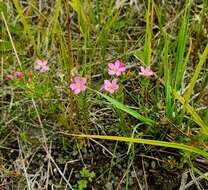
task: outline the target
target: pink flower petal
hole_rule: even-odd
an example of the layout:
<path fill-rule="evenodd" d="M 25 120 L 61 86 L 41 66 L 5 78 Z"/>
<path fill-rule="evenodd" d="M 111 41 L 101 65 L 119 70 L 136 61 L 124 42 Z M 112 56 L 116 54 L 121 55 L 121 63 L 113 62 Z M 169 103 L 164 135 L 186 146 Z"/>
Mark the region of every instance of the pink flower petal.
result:
<path fill-rule="evenodd" d="M 119 60 L 116 60 L 114 64 L 116 66 L 114 67 L 119 67 L 121 63 Z"/>
<path fill-rule="evenodd" d="M 36 70 L 40 70 L 41 68 L 41 66 L 37 64 L 37 65 L 34 66 L 35 71 Z"/>
<path fill-rule="evenodd" d="M 112 93 L 116 92 L 114 91 L 116 90 L 120 87 L 119 86 L 117 83 L 117 79 L 113 79 L 112 82 L 108 80 L 104 80 L 104 90 L 112 94 Z"/>
<path fill-rule="evenodd" d="M 83 93 L 85 91 L 87 87 L 86 86 L 87 79 L 86 78 L 82 78 L 78 76 L 77 76 L 73 78 L 73 83 L 70 84 L 70 88 L 74 91 L 75 94 L 79 94 L 82 90 Z"/>
<path fill-rule="evenodd" d="M 37 59 L 35 62 L 35 67 L 34 65 L 35 70 L 39 70 L 42 74 L 43 73 L 49 70 L 49 66 L 48 68 L 47 63 L 48 63 L 47 60 L 41 60 Z"/>
<path fill-rule="evenodd" d="M 42 66 L 46 66 L 48 64 L 47 60 L 43 60 L 42 62 Z"/>
<path fill-rule="evenodd" d="M 74 91 L 75 94 L 79 94 L 81 92 L 80 88 L 76 88 Z"/>
<path fill-rule="evenodd" d="M 12 80 L 14 79 L 13 75 L 9 74 L 7 76 L 6 74 L 5 80 L 9 80 L 7 81 Z"/>
<path fill-rule="evenodd" d="M 110 75 L 115 75 L 117 73 L 113 70 L 109 70 L 108 73 Z"/>
<path fill-rule="evenodd" d="M 141 67 L 140 66 L 141 72 L 139 72 L 140 75 L 145 76 L 150 76 L 154 74 L 154 73 L 151 69 L 149 65 L 147 68 Z"/>
<path fill-rule="evenodd" d="M 81 80 L 81 78 L 77 76 L 73 78 L 73 79 L 75 83 L 79 83 Z"/>
<path fill-rule="evenodd" d="M 119 85 L 115 85 L 114 88 L 116 90 L 120 89 L 119 88 Z"/>
<path fill-rule="evenodd" d="M 140 69 L 142 73 L 145 71 L 144 67 L 142 66 L 141 65 Z"/>
<path fill-rule="evenodd" d="M 126 69 L 125 65 L 122 63 L 121 63 L 119 67 L 119 70 L 122 72 L 124 72 Z"/>
<path fill-rule="evenodd" d="M 18 71 L 16 71 L 15 74 L 17 78 L 23 78 L 24 74 L 22 72 Z"/>
<path fill-rule="evenodd" d="M 109 86 L 104 86 L 104 90 L 108 92 L 110 91 L 110 90 Z"/>
<path fill-rule="evenodd" d="M 109 91 L 109 89 L 111 85 L 110 81 L 108 80 L 104 80 L 104 89 L 105 91 Z"/>
<path fill-rule="evenodd" d="M 126 70 L 125 66 L 121 61 L 117 60 L 116 60 L 114 64 L 110 63 L 109 65 L 108 63 L 108 73 L 109 75 L 113 75 L 120 76 L 122 73 L 123 72 Z"/>
<path fill-rule="evenodd" d="M 152 71 L 148 71 L 148 73 L 146 73 L 150 76 L 154 74 L 153 73 Z"/>
<path fill-rule="evenodd" d="M 41 73 L 47 72 L 49 69 L 50 68 L 46 65 L 47 66 L 42 66 L 42 68 L 40 70 Z"/>
<path fill-rule="evenodd" d="M 35 61 L 35 64 L 42 66 L 42 60 L 39 60 L 39 59 Z"/>
<path fill-rule="evenodd" d="M 117 79 L 113 79 L 112 82 L 113 85 L 116 85 L 117 83 Z"/>
<path fill-rule="evenodd" d="M 112 84 L 112 89 L 114 89 L 114 91 L 118 89 L 119 87 L 119 85 L 117 84 Z"/>
<path fill-rule="evenodd" d="M 109 89 L 109 91 L 111 94 L 114 93 L 115 90 L 113 89 Z"/>
<path fill-rule="evenodd" d="M 113 70 L 115 66 L 114 64 L 110 63 L 109 62 L 108 67 L 109 69 Z"/>
<path fill-rule="evenodd" d="M 104 84 L 108 86 L 112 84 L 111 83 L 109 80 L 104 80 Z"/>
<path fill-rule="evenodd" d="M 82 86 L 81 91 L 84 92 L 85 91 L 87 87 L 86 86 Z"/>
<path fill-rule="evenodd" d="M 119 69 L 115 74 L 116 76 L 120 76 L 121 75 L 121 71 Z"/>
<path fill-rule="evenodd" d="M 73 83 L 71 85 L 70 83 L 70 87 L 72 90 L 76 89 L 76 85 L 77 84 Z"/>
<path fill-rule="evenodd" d="M 81 81 L 82 84 L 85 85 L 87 81 L 87 79 L 86 78 L 82 78 Z"/>

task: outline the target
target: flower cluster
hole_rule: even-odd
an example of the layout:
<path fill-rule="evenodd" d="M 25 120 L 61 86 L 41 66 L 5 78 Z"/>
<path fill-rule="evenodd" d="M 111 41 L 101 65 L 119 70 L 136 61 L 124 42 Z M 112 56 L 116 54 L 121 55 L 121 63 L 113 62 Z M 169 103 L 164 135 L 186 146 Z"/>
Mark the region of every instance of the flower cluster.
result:
<path fill-rule="evenodd" d="M 70 88 L 76 95 L 80 93 L 85 91 L 87 88 L 87 78 L 84 77 L 74 76 L 71 83 L 69 86 Z M 113 63 L 109 63 L 108 66 L 108 74 L 111 76 L 119 77 L 121 75 L 126 71 L 126 66 L 119 60 L 117 60 Z M 118 80 L 119 79 L 115 78 L 111 80 L 104 80 L 103 89 L 111 94 L 118 90 L 119 88 Z M 40 73 L 44 73 L 48 71 L 49 71 L 48 61 L 47 60 L 43 60 L 37 59 L 35 62 L 34 69 L 40 72 Z M 22 71 L 16 70 L 12 75 L 11 73 L 6 75 L 5 80 L 12 81 L 15 77 L 19 79 L 23 79 L 24 75 Z M 141 66 L 140 69 L 139 75 L 148 77 L 154 75 L 154 73 L 149 66 L 145 68 L 146 67 Z M 27 82 L 31 83 L 32 79 L 31 80 L 33 73 L 31 69 L 28 73 L 29 79 L 29 81 Z"/>
<path fill-rule="evenodd" d="M 85 91 L 87 87 L 86 84 L 87 80 L 86 78 L 82 78 L 78 76 L 77 76 L 73 78 L 72 82 L 69 86 L 74 93 L 74 94 L 78 94 Z M 125 72 L 126 68 L 124 64 L 118 60 L 116 60 L 114 64 L 112 63 L 108 64 L 108 74 L 112 76 L 113 75 L 117 76 L 117 77 L 121 75 L 121 74 Z M 117 83 L 118 80 L 116 78 L 111 81 L 109 80 L 104 80 L 103 89 L 108 92 L 112 94 L 113 93 L 117 90 L 119 89 L 119 85 Z"/>
<path fill-rule="evenodd" d="M 43 60 L 37 59 L 35 62 L 34 69 L 40 72 L 41 73 L 43 73 L 49 71 L 49 68 L 47 60 Z M 24 73 L 18 70 L 15 71 L 15 72 L 7 74 L 5 77 L 5 80 L 10 81 L 14 80 L 15 78 L 19 79 L 23 79 L 25 75 L 24 74 Z M 32 82 L 32 78 L 33 72 L 32 70 L 29 70 L 27 75 L 28 75 L 29 78 L 28 83 L 31 83 Z"/>
<path fill-rule="evenodd" d="M 113 75 L 120 76 L 124 71 L 125 73 L 126 68 L 124 64 L 118 60 L 116 60 L 114 64 L 110 63 L 109 65 L 108 63 L 108 73 L 109 75 Z"/>
<path fill-rule="evenodd" d="M 104 80 L 104 90 L 111 93 L 111 94 L 114 93 L 118 88 L 119 90 L 119 85 L 117 83 L 117 79 L 113 79 L 112 82 L 108 80 Z"/>
<path fill-rule="evenodd" d="M 78 77 L 74 77 L 73 80 L 73 81 L 70 85 L 71 90 L 75 91 L 74 92 L 74 94 L 80 94 L 78 93 L 83 92 L 85 91 L 87 87 L 86 88 L 86 83 L 87 79 L 86 78 L 82 78 L 77 76 Z"/>
<path fill-rule="evenodd" d="M 5 76 L 5 80 L 10 81 L 15 80 L 13 79 L 17 79 L 21 80 L 29 78 L 28 79 L 28 81 L 26 81 L 30 84 L 32 81 L 33 74 L 32 70 L 29 70 L 27 74 L 25 74 L 22 72 L 18 70 L 13 73 L 8 74 Z"/>
<path fill-rule="evenodd" d="M 7 74 L 5 78 L 5 80 L 10 81 L 15 79 L 15 77 L 19 79 L 23 79 L 24 75 L 23 72 L 22 72 L 18 70 L 13 73 Z"/>
<path fill-rule="evenodd" d="M 117 77 L 121 75 L 121 74 L 125 72 L 126 68 L 124 64 L 119 60 L 116 60 L 114 64 L 113 63 L 109 63 L 108 66 L 108 74 L 112 76 L 113 76 L 113 75 Z M 111 94 L 115 92 L 115 91 L 119 89 L 119 85 L 117 83 L 117 78 L 114 78 L 112 81 L 108 80 L 104 80 L 104 84 L 103 86 L 104 90 L 110 93 Z"/>
<path fill-rule="evenodd" d="M 74 77 L 71 84 L 70 85 L 71 90 L 75 93 L 73 94 L 78 94 L 85 91 L 87 87 L 86 84 L 88 79 L 77 76 L 75 77 Z M 126 71 L 126 67 L 120 60 L 116 60 L 115 63 L 109 63 L 108 66 L 108 74 L 111 76 L 119 77 L 121 75 Z M 104 80 L 103 89 L 111 94 L 112 94 L 119 89 L 118 79 L 116 78 L 115 78 L 111 80 Z M 146 67 L 146 68 L 141 66 L 140 69 L 139 75 L 148 77 L 153 75 L 155 73 L 151 70 L 150 66 Z"/>
<path fill-rule="evenodd" d="M 34 69 L 40 72 L 41 73 L 43 73 L 49 71 L 49 68 L 47 60 L 43 60 L 37 59 L 35 62 Z M 13 73 L 7 74 L 5 78 L 5 80 L 14 80 L 15 77 L 21 79 L 23 79 L 24 75 L 23 72 L 22 72 L 18 70 Z M 29 78 L 31 78 L 32 74 L 32 70 L 31 69 L 28 73 Z"/>
<path fill-rule="evenodd" d="M 145 68 L 141 66 L 141 68 L 140 66 L 141 72 L 139 72 L 140 75 L 145 76 L 151 76 L 155 73 L 150 69 L 150 66 L 149 66 L 146 68 Z"/>
<path fill-rule="evenodd" d="M 43 73 L 49 71 L 49 68 L 47 60 L 41 60 L 37 59 L 35 62 L 35 67 L 34 65 L 35 70 L 40 71 L 38 72 Z"/>
<path fill-rule="evenodd" d="M 111 80 L 104 80 L 103 89 L 103 90 L 112 94 L 119 89 L 118 78 L 120 76 L 126 71 L 126 67 L 124 63 L 123 63 L 119 60 L 117 60 L 113 63 L 109 63 L 108 66 L 108 73 L 110 76 L 114 76 L 116 77 Z M 74 76 L 70 85 L 69 86 L 70 88 L 76 95 L 80 93 L 85 91 L 87 88 L 87 78 L 78 76 Z M 49 71 L 48 61 L 47 60 L 43 60 L 37 59 L 35 62 L 34 69 L 42 73 Z M 23 72 L 17 70 L 13 73 L 7 74 L 5 78 L 5 80 L 10 81 L 15 79 L 16 78 L 21 79 L 25 78 Z M 154 75 L 154 73 L 149 66 L 145 68 L 146 67 L 141 66 L 140 69 L 139 75 L 148 77 Z M 32 77 L 33 73 L 31 69 L 28 73 L 28 77 L 29 77 L 28 83 L 32 83 Z"/>

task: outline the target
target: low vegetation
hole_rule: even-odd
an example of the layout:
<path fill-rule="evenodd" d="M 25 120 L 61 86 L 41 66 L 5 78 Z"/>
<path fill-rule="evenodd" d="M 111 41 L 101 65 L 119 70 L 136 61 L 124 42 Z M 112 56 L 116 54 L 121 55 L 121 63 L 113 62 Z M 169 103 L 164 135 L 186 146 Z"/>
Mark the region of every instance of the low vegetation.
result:
<path fill-rule="evenodd" d="M 92 189 L 96 190 L 103 189 L 111 190 L 128 189 L 152 190 L 156 189 L 171 190 L 202 190 L 208 188 L 208 38 L 208 2 L 204 0 L 199 1 L 185 0 L 180 1 L 156 0 L 51 0 L 46 1 L 42 0 L 8 0 L 0 1 L 1 23 L 0 47 L 1 57 L 0 122 L 0 189 L 56 190 L 71 189 L 77 190 Z"/>

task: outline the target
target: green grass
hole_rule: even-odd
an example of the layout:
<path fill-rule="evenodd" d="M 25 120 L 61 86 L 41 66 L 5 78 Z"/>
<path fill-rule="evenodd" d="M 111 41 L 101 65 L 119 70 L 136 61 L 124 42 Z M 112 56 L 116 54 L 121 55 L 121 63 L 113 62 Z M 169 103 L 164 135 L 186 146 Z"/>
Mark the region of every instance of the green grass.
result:
<path fill-rule="evenodd" d="M 85 138 L 83 137 L 90 138 L 112 140 L 116 141 L 120 141 L 134 143 L 139 143 L 151 145 L 160 146 L 169 147 L 178 149 L 182 149 L 182 150 L 191 152 L 204 156 L 206 158 L 208 158 L 208 154 L 207 152 L 196 148 L 192 146 L 188 146 L 180 143 L 162 142 L 162 141 L 151 140 L 136 138 L 131 138 L 123 137 L 111 136 L 93 135 L 84 135 L 70 134 L 64 133 L 64 134 L 69 136 L 80 137 Z"/>
<path fill-rule="evenodd" d="M 94 139 L 103 148 L 111 153 L 108 168 L 96 161 L 97 167 L 90 165 L 89 171 L 97 172 L 96 177 L 86 182 L 91 187 L 103 178 L 106 184 L 110 184 L 119 163 L 118 155 L 123 154 L 121 158 L 127 165 L 119 177 L 120 181 L 112 188 L 119 189 L 121 184 L 126 190 L 131 188 L 131 175 L 134 165 L 142 155 L 155 160 L 162 159 L 161 163 L 169 164 L 167 160 L 173 157 L 176 161 L 175 168 L 176 173 L 187 168 L 193 174 L 201 176 L 207 181 L 206 171 L 203 164 L 197 164 L 199 160 L 208 161 L 208 134 L 207 109 L 208 83 L 207 56 L 208 52 L 207 35 L 207 1 L 195 2 L 190 0 L 178 1 L 172 4 L 168 1 L 160 2 L 156 0 L 140 1 L 120 3 L 112 0 L 101 1 L 79 0 L 69 0 L 65 1 L 57 0 L 43 3 L 42 1 L 23 1 L 13 0 L 0 2 L 0 27 L 1 31 L 0 44 L 1 59 L 0 122 L 0 138 L 1 146 L 16 151 L 20 151 L 24 159 L 37 159 L 36 153 L 41 149 L 49 159 L 44 184 L 39 179 L 30 179 L 30 162 L 19 163 L 21 168 L 26 168 L 17 180 L 26 188 L 32 189 L 36 183 L 49 188 L 50 169 L 55 168 L 59 172 L 61 188 L 77 188 L 79 183 L 71 185 L 72 180 L 68 182 L 63 165 L 56 164 L 56 156 L 53 152 L 52 145 L 56 147 L 61 155 L 67 149 L 68 159 L 80 163 L 74 166 L 76 171 L 86 166 L 84 152 L 95 158 L 96 152 L 90 140 Z M 126 65 L 126 72 L 118 77 L 119 90 L 112 94 L 103 91 L 103 80 L 111 80 L 115 77 L 108 74 L 108 65 L 118 59 Z M 75 95 L 68 86 L 76 75 L 87 78 L 87 90 L 79 95 Z M 15 164 L 18 159 L 17 155 L 6 156 L 2 148 L 0 154 L 2 166 L 7 173 L 15 171 L 15 166 L 6 161 L 12 159 Z M 34 70 L 34 63 L 36 59 L 48 60 L 50 70 L 44 74 Z M 139 75 L 140 66 L 151 66 L 155 76 L 147 77 Z M 13 74 L 18 70 L 24 73 L 23 79 L 6 80 L 7 74 Z M 156 166 L 144 168 L 147 172 L 167 170 L 171 171 L 172 167 L 159 169 L 163 165 L 157 162 Z M 71 170 L 71 176 L 75 176 L 75 171 Z M 74 156 L 77 150 L 80 156 Z M 33 74 L 29 75 L 31 69 Z"/>

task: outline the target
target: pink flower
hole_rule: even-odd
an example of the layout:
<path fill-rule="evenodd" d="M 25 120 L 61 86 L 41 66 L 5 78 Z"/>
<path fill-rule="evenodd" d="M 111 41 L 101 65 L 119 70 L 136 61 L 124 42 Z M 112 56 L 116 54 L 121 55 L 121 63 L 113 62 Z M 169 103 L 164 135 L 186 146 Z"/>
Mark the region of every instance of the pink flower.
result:
<path fill-rule="evenodd" d="M 126 68 L 124 64 L 118 60 L 116 60 L 114 64 L 110 63 L 109 65 L 108 63 L 108 71 L 109 75 L 113 75 L 120 76 L 122 72 L 125 72 Z"/>
<path fill-rule="evenodd" d="M 16 71 L 15 73 L 16 77 L 22 79 L 24 75 L 21 71 Z"/>
<path fill-rule="evenodd" d="M 74 91 L 75 94 L 79 94 L 80 92 L 84 92 L 86 89 L 86 83 L 87 79 L 86 78 L 82 78 L 77 76 L 78 77 L 74 77 L 73 79 L 73 83 L 70 84 L 70 88 Z"/>
<path fill-rule="evenodd" d="M 152 76 L 154 73 L 151 69 L 149 65 L 147 68 L 145 68 L 142 66 L 140 67 L 141 71 L 142 72 L 139 72 L 140 75 L 145 76 Z"/>
<path fill-rule="evenodd" d="M 119 85 L 117 83 L 117 79 L 113 79 L 112 82 L 108 80 L 104 80 L 104 90 L 110 92 L 111 94 L 115 92 L 119 87 Z"/>
<path fill-rule="evenodd" d="M 47 60 L 39 60 L 39 59 L 35 61 L 35 67 L 34 65 L 35 70 L 37 70 L 41 72 L 42 73 L 43 73 L 49 70 L 49 68 L 47 64 L 48 64 Z"/>
<path fill-rule="evenodd" d="M 9 80 L 7 81 L 12 80 L 14 79 L 14 78 L 12 74 L 7 74 L 5 78 L 5 80 Z"/>

